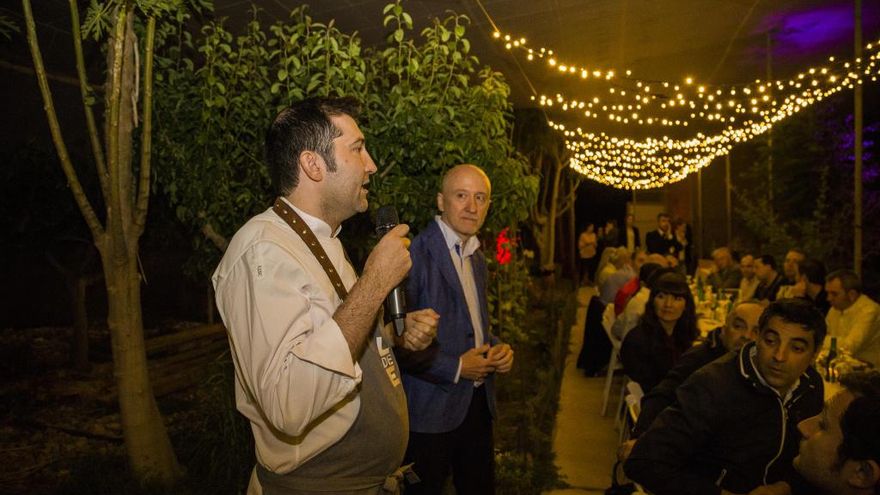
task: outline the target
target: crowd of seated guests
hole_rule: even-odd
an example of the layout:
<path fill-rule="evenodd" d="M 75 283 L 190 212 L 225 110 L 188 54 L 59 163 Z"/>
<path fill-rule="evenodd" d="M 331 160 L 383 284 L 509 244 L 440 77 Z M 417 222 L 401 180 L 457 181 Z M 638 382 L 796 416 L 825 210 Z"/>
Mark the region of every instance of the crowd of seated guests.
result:
<path fill-rule="evenodd" d="M 843 389 L 822 407 L 825 383 L 815 364 L 826 363 L 831 347 L 868 367 L 880 368 L 880 305 L 864 293 L 859 275 L 848 269 L 827 272 L 825 264 L 796 248 L 789 249 L 780 268 L 771 254 L 745 254 L 741 257 L 725 246 L 712 251 L 713 267 L 692 274 L 717 291 L 732 291 L 738 295 L 723 326 L 698 339 L 696 304 L 683 271 L 663 253 L 650 254 L 640 266 L 632 263 L 601 296 L 608 303 L 613 288 L 616 319 L 611 331 L 622 340 L 620 355 L 626 376 L 644 390 L 639 415 L 619 453 L 626 475 L 651 494 L 880 494 L 880 371 L 854 371 L 840 379 Z M 667 218 L 658 218 L 658 228 L 648 245 L 670 242 L 671 227 Z"/>

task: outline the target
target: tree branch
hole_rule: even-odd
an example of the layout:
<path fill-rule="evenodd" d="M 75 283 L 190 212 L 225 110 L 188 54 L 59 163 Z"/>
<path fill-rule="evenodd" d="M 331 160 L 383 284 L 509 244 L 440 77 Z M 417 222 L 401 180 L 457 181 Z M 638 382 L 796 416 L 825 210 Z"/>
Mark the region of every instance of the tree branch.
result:
<path fill-rule="evenodd" d="M 0 68 L 6 69 L 17 73 L 29 75 L 36 75 L 36 72 L 33 67 L 15 64 L 4 60 L 0 60 Z M 79 79 L 73 77 L 45 72 L 47 79 L 52 81 L 59 82 L 66 85 L 79 87 L 80 83 Z M 92 86 L 97 92 L 103 92 L 104 90 L 103 85 L 100 84 Z"/>
<path fill-rule="evenodd" d="M 103 196 L 107 198 L 109 194 L 109 189 L 105 159 L 94 117 L 91 104 L 89 100 L 93 99 L 86 75 L 81 36 L 79 14 L 76 0 L 69 0 L 76 65 L 77 72 L 84 109 L 88 132 Z"/>
<path fill-rule="evenodd" d="M 126 4 L 121 4 L 117 10 L 116 25 L 114 30 L 112 51 L 113 59 L 110 72 L 109 97 L 108 148 L 108 168 L 110 176 L 111 196 L 105 199 L 108 209 L 108 228 L 118 246 L 125 246 L 125 241 L 122 215 L 121 194 L 122 187 L 120 170 L 121 162 L 119 155 L 119 125 L 122 70 L 127 11 Z M 115 251 L 121 256 L 126 256 L 127 250 L 119 249 Z"/>
<path fill-rule="evenodd" d="M 228 240 L 216 231 L 210 223 L 206 223 L 202 225 L 201 230 L 202 234 L 216 246 L 221 252 L 225 252 L 228 246 L 229 242 Z"/>
<path fill-rule="evenodd" d="M 151 151 L 153 79 L 153 56 L 155 33 L 155 17 L 149 17 L 147 24 L 145 44 L 143 115 L 143 126 L 141 130 L 141 146 L 140 171 L 136 208 L 134 215 L 135 235 L 139 237 L 144 231 L 148 208 L 148 202 L 150 191 Z"/>
<path fill-rule="evenodd" d="M 51 135 L 57 151 L 61 165 L 67 179 L 75 200 L 94 238 L 97 239 L 103 234 L 104 230 L 81 185 L 64 142 L 54 105 L 54 101 L 49 87 L 42 56 L 40 50 L 30 0 L 22 0 L 28 41 L 31 51 L 38 82 L 43 100 Z"/>

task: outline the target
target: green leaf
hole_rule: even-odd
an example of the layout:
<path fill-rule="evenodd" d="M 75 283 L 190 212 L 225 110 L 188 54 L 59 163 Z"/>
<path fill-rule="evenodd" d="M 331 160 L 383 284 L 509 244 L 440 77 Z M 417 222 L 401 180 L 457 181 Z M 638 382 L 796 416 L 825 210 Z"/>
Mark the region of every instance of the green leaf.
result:
<path fill-rule="evenodd" d="M 465 33 L 465 26 L 460 24 L 455 26 L 455 34 L 457 38 L 461 38 Z"/>
<path fill-rule="evenodd" d="M 288 72 L 286 69 L 282 68 L 278 70 L 277 75 L 277 79 L 280 81 L 284 81 L 286 80 L 288 76 Z"/>
<path fill-rule="evenodd" d="M 404 32 L 402 29 L 398 29 L 394 31 L 393 35 L 393 39 L 399 43 L 403 41 L 404 36 Z"/>

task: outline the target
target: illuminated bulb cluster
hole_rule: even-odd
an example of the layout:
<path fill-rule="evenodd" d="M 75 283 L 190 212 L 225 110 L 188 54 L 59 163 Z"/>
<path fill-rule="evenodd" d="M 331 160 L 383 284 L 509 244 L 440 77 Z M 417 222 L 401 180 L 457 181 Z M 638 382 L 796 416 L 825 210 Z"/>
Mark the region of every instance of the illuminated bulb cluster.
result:
<path fill-rule="evenodd" d="M 607 88 L 610 96 L 587 96 L 584 100 L 568 99 L 559 94 L 552 97 L 543 94 L 532 96 L 532 100 L 543 106 L 570 112 L 578 111 L 588 118 L 605 118 L 613 123 L 686 127 L 695 121 L 711 124 L 733 124 L 757 117 L 761 118 L 774 112 L 777 107 L 789 97 L 797 97 L 817 88 L 829 89 L 861 78 L 851 63 L 847 62 L 830 67 L 812 68 L 789 80 L 776 81 L 771 84 L 757 82 L 754 88 L 747 86 L 741 87 L 717 88 L 710 94 L 704 86 L 697 86 L 697 98 L 690 100 L 676 87 L 675 95 L 657 104 L 658 94 L 653 93 L 648 97 L 637 90 L 633 101 L 620 99 L 628 94 L 627 90 L 614 87 Z M 861 76 L 876 81 L 876 52 L 861 69 Z M 651 86 L 638 82 L 637 87 L 642 88 L 645 93 L 651 93 Z M 868 50 L 876 49 L 876 45 L 868 44 Z"/>
<path fill-rule="evenodd" d="M 562 62 L 548 48 L 533 49 L 527 46 L 525 38 L 517 38 L 495 31 L 493 37 L 504 42 L 506 48 L 524 50 L 527 60 L 544 59 L 551 70 L 585 79 L 607 81 L 607 91 L 580 99 L 568 99 L 559 94 L 552 97 L 543 94 L 531 97 L 541 106 L 579 114 L 588 119 L 602 119 L 615 124 L 670 127 L 687 127 L 699 121 L 703 125 L 719 124 L 719 131 L 709 136 L 699 133 L 693 139 L 675 140 L 667 137 L 637 141 L 600 134 L 585 133 L 581 129 L 567 130 L 564 125 L 550 122 L 554 128 L 565 134 L 567 147 L 572 153 L 570 167 L 595 181 L 614 187 L 628 189 L 650 189 L 678 181 L 708 165 L 717 157 L 727 155 L 734 144 L 750 140 L 770 130 L 775 124 L 839 91 L 877 79 L 879 41 L 865 45 L 867 58 L 850 62 L 840 62 L 831 56 L 825 66 L 806 70 L 789 79 L 774 81 L 757 80 L 753 83 L 731 86 L 716 86 L 699 83 L 691 77 L 683 77 L 681 83 L 641 80 L 632 77 L 631 70 L 624 71 L 626 77 L 615 77 L 617 71 L 592 69 Z"/>
<path fill-rule="evenodd" d="M 809 86 L 800 93 L 787 96 L 770 111 L 760 112 L 756 118 L 745 122 L 740 126 L 729 125 L 718 133 L 708 136 L 698 133 L 694 139 L 682 140 L 649 138 L 641 141 L 613 137 L 604 133 L 596 134 L 583 132 L 580 128 L 572 131 L 561 124 L 551 122 L 551 126 L 565 135 L 567 148 L 573 153 L 570 163 L 571 168 L 595 181 L 614 187 L 628 189 L 645 189 L 654 188 L 678 181 L 708 165 L 716 158 L 727 154 L 734 144 L 748 141 L 768 131 L 776 124 L 802 110 L 844 89 L 851 89 L 868 78 L 875 82 L 878 75 L 878 54 L 874 53 L 869 59 L 862 77 L 856 73 L 849 73 L 837 80 L 835 85 L 825 88 Z"/>
<path fill-rule="evenodd" d="M 612 70 L 606 70 L 595 68 L 589 68 L 573 64 L 559 63 L 556 58 L 553 51 L 545 48 L 534 49 L 527 46 L 525 37 L 514 38 L 509 34 L 503 34 L 496 30 L 493 34 L 493 38 L 503 42 L 506 49 L 510 50 L 517 49 L 523 50 L 526 54 L 526 60 L 531 61 L 538 59 L 545 59 L 548 67 L 557 72 L 576 76 L 582 79 L 599 79 L 610 80 L 614 78 L 616 73 Z M 627 76 L 631 75 L 631 71 L 626 71 Z"/>

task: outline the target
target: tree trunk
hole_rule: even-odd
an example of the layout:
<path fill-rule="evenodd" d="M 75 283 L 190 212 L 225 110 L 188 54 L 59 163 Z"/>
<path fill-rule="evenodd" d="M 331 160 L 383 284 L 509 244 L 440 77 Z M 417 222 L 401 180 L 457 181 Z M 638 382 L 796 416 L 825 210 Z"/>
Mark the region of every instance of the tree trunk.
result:
<path fill-rule="evenodd" d="M 575 224 L 575 208 L 571 207 L 566 211 L 567 219 L 566 251 L 568 254 L 569 263 L 568 264 L 568 272 L 570 275 L 572 280 L 576 280 L 576 286 L 579 282 L 578 275 L 576 243 L 577 234 Z"/>
<path fill-rule="evenodd" d="M 104 250 L 100 248 L 108 296 L 108 324 L 111 334 L 114 363 L 114 372 L 118 387 L 121 421 L 129 464 L 138 479 L 155 481 L 167 486 L 179 478 L 182 472 L 176 458 L 149 382 L 145 349 L 140 298 L 140 280 L 137 264 L 136 250 L 112 244 L 112 235 L 105 238 Z"/>
<path fill-rule="evenodd" d="M 72 302 L 73 318 L 73 329 L 71 353 L 71 363 L 74 369 L 81 371 L 86 371 L 90 368 L 89 355 L 89 332 L 88 317 L 86 303 L 86 295 L 87 289 L 90 284 L 90 277 L 85 275 L 81 275 L 70 281 L 69 284 Z"/>
<path fill-rule="evenodd" d="M 72 35 L 88 125 L 106 213 L 105 226 L 101 222 L 83 190 L 62 135 L 40 50 L 30 0 L 22 0 L 29 45 L 53 141 L 73 196 L 91 232 L 102 262 L 108 298 L 108 325 L 110 329 L 122 424 L 130 466 L 139 481 L 152 481 L 169 487 L 182 475 L 149 383 L 143 331 L 138 264 L 138 241 L 143 232 L 148 208 L 150 174 L 153 49 L 156 21 L 154 17 L 146 18 L 143 64 L 143 116 L 137 189 L 133 183 L 133 143 L 134 111 L 138 97 L 135 76 L 140 68 L 131 59 L 139 52 L 133 32 L 135 5 L 126 1 L 116 7 L 113 31 L 107 44 L 108 64 L 105 103 L 104 144 L 107 150 L 102 150 L 88 99 L 77 0 L 70 0 Z"/>
<path fill-rule="evenodd" d="M 549 203 L 549 210 L 547 216 L 547 222 L 544 233 L 545 237 L 545 250 L 544 248 L 545 257 L 542 261 L 542 268 L 547 271 L 551 270 L 555 270 L 555 257 L 556 253 L 555 242 L 555 235 L 556 231 L 559 188 L 560 179 L 561 179 L 562 166 L 554 158 L 553 169 L 553 180 L 550 193 Z"/>

